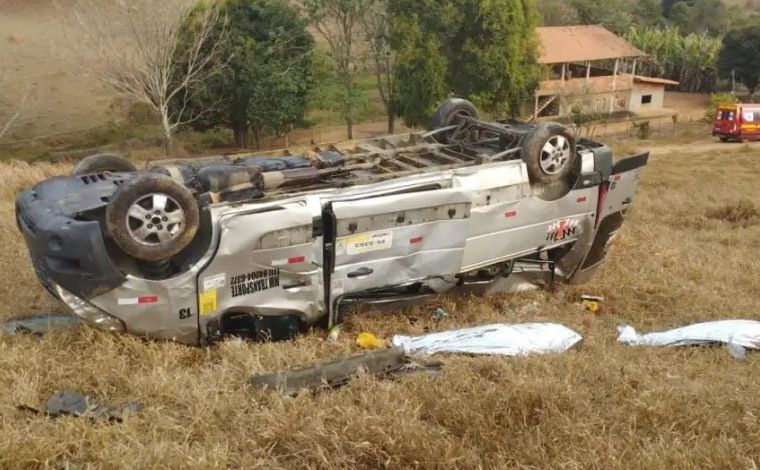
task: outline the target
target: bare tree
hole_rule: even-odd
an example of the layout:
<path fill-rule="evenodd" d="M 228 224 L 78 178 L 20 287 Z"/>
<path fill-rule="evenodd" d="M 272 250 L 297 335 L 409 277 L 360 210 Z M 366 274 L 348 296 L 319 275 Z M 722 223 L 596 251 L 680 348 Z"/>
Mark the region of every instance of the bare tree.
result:
<path fill-rule="evenodd" d="M 395 130 L 395 111 L 396 85 L 394 77 L 394 70 L 395 54 L 389 43 L 389 19 L 387 11 L 388 0 L 369 0 L 360 19 L 360 23 L 365 34 L 368 47 L 368 51 L 371 56 L 372 67 L 376 78 L 378 90 L 386 111 L 389 133 L 393 134 Z"/>
<path fill-rule="evenodd" d="M 359 97 L 355 85 L 355 66 L 354 59 L 358 57 L 357 50 L 361 40 L 360 21 L 369 0 L 304 0 L 302 3 L 318 32 L 325 40 L 329 49 L 329 54 L 334 64 L 338 79 L 343 89 L 339 101 L 341 112 L 346 123 L 348 138 L 353 140 L 353 129 L 355 108 Z"/>
<path fill-rule="evenodd" d="M 166 153 L 171 154 L 174 132 L 177 127 L 199 118 L 203 111 L 186 112 L 191 89 L 199 85 L 212 68 L 222 66 L 214 59 L 224 38 L 224 21 L 220 16 L 219 3 L 213 0 L 197 4 L 190 0 L 118 0 L 112 1 L 92 0 L 78 0 L 74 10 L 74 20 L 83 37 L 75 49 L 91 67 L 89 71 L 104 85 L 120 95 L 147 104 L 154 111 L 162 126 Z"/>

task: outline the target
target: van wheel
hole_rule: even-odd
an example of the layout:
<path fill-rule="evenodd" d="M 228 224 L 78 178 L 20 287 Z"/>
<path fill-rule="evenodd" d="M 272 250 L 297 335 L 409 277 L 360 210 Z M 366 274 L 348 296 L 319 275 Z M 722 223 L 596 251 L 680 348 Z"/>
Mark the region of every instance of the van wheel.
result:
<path fill-rule="evenodd" d="M 567 194 L 572 187 L 577 176 L 578 158 L 576 148 L 576 140 L 572 132 L 566 126 L 556 123 L 544 123 L 538 125 L 526 135 L 522 145 L 521 157 L 526 165 L 531 185 L 538 196 L 545 200 L 556 200 Z"/>
<path fill-rule="evenodd" d="M 721 137 L 719 138 L 721 142 L 728 142 L 729 140 L 729 138 L 727 137 Z"/>
<path fill-rule="evenodd" d="M 123 157 L 118 155 L 110 154 L 96 154 L 84 158 L 77 163 L 71 171 L 71 175 L 78 175 L 105 172 L 133 172 L 137 171 L 136 166 Z"/>
<path fill-rule="evenodd" d="M 189 245 L 195 236 L 199 225 L 199 213 L 198 204 L 189 189 L 166 176 L 155 174 L 141 174 L 121 185 L 114 194 L 106 210 L 106 224 L 107 232 L 116 244 L 126 253 L 138 259 L 148 261 L 166 260 L 177 254 Z"/>
<path fill-rule="evenodd" d="M 431 130 L 434 130 L 456 125 L 458 126 L 464 124 L 467 119 L 478 119 L 479 115 L 477 108 L 470 101 L 458 98 L 450 98 L 445 100 L 439 105 L 434 114 L 431 123 Z M 444 144 L 460 142 L 467 139 L 467 135 L 460 129 L 439 133 L 435 135 L 435 139 L 439 142 Z"/>

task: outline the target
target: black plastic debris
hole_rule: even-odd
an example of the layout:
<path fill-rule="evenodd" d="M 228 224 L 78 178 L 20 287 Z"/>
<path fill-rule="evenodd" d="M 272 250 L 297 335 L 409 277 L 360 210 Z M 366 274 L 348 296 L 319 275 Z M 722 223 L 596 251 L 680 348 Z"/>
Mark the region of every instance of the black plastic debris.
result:
<path fill-rule="evenodd" d="M 327 363 L 297 369 L 285 372 L 266 374 L 252 377 L 249 382 L 254 388 L 273 389 L 278 390 L 287 395 L 295 395 L 304 390 L 315 391 L 332 388 L 337 388 L 347 384 L 354 377 L 362 373 L 380 377 L 394 376 L 416 372 L 425 372 L 433 374 L 439 374 L 443 364 L 439 362 L 422 362 L 409 358 L 401 349 L 388 349 L 338 360 Z"/>
<path fill-rule="evenodd" d="M 16 318 L 8 320 L 3 323 L 3 330 L 7 335 L 28 334 L 43 335 L 52 329 L 59 328 L 69 328 L 78 324 L 79 320 L 75 316 L 63 314 L 47 314 L 45 315 L 38 315 L 20 318 Z"/>
<path fill-rule="evenodd" d="M 47 401 L 44 412 L 28 406 L 19 406 L 19 409 L 30 411 L 42 414 L 43 413 L 53 418 L 65 415 L 98 419 L 104 419 L 111 421 L 121 422 L 124 416 L 138 412 L 144 407 L 141 403 L 133 401 L 117 406 L 108 405 L 97 401 L 91 397 L 73 391 L 65 390 L 55 392 Z"/>

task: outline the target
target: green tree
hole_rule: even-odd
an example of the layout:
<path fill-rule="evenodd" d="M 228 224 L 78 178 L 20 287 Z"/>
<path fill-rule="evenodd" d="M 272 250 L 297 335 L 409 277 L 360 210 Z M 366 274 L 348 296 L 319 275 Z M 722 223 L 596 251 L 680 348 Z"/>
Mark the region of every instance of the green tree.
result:
<path fill-rule="evenodd" d="M 308 97 L 313 84 L 311 64 L 314 42 L 306 28 L 307 24 L 285 0 L 226 0 L 221 10 L 227 18 L 227 40 L 220 58 L 225 64 L 224 72 L 207 77 L 203 87 L 194 92 L 190 104 L 203 117 L 192 124 L 195 129 L 226 127 L 234 132 L 236 144 L 242 149 L 249 145 L 249 131 L 253 132 L 255 142 L 258 148 L 265 132 L 280 134 L 303 122 Z"/>
<path fill-rule="evenodd" d="M 672 9 L 675 4 L 678 3 L 682 2 L 684 0 L 662 0 L 662 15 L 669 18 L 671 14 Z"/>
<path fill-rule="evenodd" d="M 668 16 L 672 24 L 679 27 L 683 31 L 688 33 L 693 32 L 699 33 L 706 32 L 713 34 L 718 34 L 729 26 L 729 10 L 721 0 L 681 0 L 670 4 Z"/>
<path fill-rule="evenodd" d="M 729 78 L 733 72 L 737 80 L 744 84 L 752 96 L 756 92 L 760 83 L 760 26 L 756 25 L 749 27 L 731 31 L 723 38 L 723 46 L 720 53 L 719 65 L 722 76 Z"/>
<path fill-rule="evenodd" d="M 355 80 L 358 67 L 359 49 L 361 42 L 361 20 L 368 8 L 370 0 L 304 0 L 303 4 L 310 19 L 319 34 L 325 40 L 337 79 L 341 86 L 341 93 L 337 96 L 342 116 L 346 123 L 348 139 L 353 139 L 353 127 L 356 116 L 356 110 L 363 99 L 356 87 Z"/>
<path fill-rule="evenodd" d="M 371 68 L 376 78 L 378 92 L 385 108 L 388 122 L 388 132 L 393 134 L 395 129 L 395 120 L 396 116 L 395 107 L 397 100 L 396 80 L 394 75 L 395 53 L 390 46 L 389 29 L 388 0 L 369 0 L 364 13 L 360 18 L 360 23 L 364 33 L 370 59 Z"/>
<path fill-rule="evenodd" d="M 533 0 L 393 0 L 389 8 L 391 45 L 397 54 L 396 75 L 398 94 L 398 112 L 408 125 L 426 124 L 437 103 L 449 94 L 467 98 L 486 111 L 495 114 L 517 115 L 526 101 L 531 98 L 539 80 L 540 69 L 537 63 L 537 41 L 535 34 L 538 14 Z"/>
<path fill-rule="evenodd" d="M 537 0 L 537 5 L 540 12 L 542 25 L 547 26 L 555 26 L 574 25 L 579 23 L 578 13 L 574 6 L 565 1 L 549 0 Z"/>
<path fill-rule="evenodd" d="M 569 0 L 569 2 L 576 10 L 581 24 L 600 24 L 612 31 L 619 34 L 623 34 L 633 22 L 633 17 L 630 3 L 625 0 Z"/>
<path fill-rule="evenodd" d="M 647 26 L 662 26 L 666 24 L 666 19 L 662 13 L 662 7 L 658 0 L 639 0 L 633 8 L 632 13 L 636 24 Z"/>
<path fill-rule="evenodd" d="M 720 40 L 705 33 L 684 35 L 678 28 L 670 27 L 663 27 L 635 27 L 630 29 L 626 37 L 634 45 L 649 55 L 648 60 L 641 64 L 640 69 L 641 73 L 669 78 L 680 82 L 679 88 L 683 91 L 708 91 L 713 89 L 717 76 L 717 62 L 721 44 Z"/>

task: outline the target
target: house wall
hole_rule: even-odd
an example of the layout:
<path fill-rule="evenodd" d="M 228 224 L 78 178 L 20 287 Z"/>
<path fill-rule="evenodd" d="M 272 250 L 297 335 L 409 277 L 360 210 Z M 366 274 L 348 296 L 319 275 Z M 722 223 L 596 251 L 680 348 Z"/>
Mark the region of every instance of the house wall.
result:
<path fill-rule="evenodd" d="M 664 104 L 665 86 L 663 85 L 642 83 L 640 82 L 635 82 L 631 94 L 631 98 L 630 111 L 636 113 L 652 109 L 662 109 Z M 649 96 L 650 103 L 642 103 L 643 98 Z"/>
<path fill-rule="evenodd" d="M 612 112 L 628 111 L 631 98 L 631 90 L 624 90 L 622 91 L 614 92 L 574 95 L 563 95 L 556 98 L 559 103 L 559 113 L 554 115 L 550 114 L 539 116 L 539 120 L 546 120 L 547 118 L 568 116 L 572 114 L 573 108 L 582 109 L 584 113 L 589 113 L 606 114 Z"/>
<path fill-rule="evenodd" d="M 548 80 L 541 82 L 536 92 L 539 102 L 539 107 L 552 96 L 557 96 L 556 100 L 559 104 L 559 114 L 552 114 L 545 112 L 552 108 L 547 107 L 540 119 L 555 117 L 564 117 L 572 114 L 573 109 L 582 108 L 584 113 L 596 113 L 603 114 L 628 110 L 630 102 L 631 91 L 634 85 L 632 75 L 626 74 L 621 74 L 616 77 L 612 75 L 586 78 L 585 77 L 562 80 Z"/>

